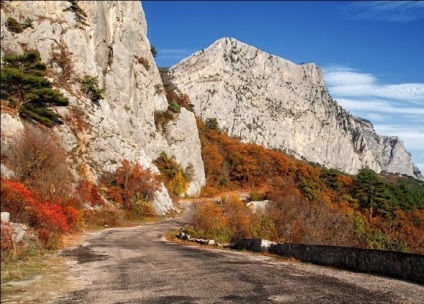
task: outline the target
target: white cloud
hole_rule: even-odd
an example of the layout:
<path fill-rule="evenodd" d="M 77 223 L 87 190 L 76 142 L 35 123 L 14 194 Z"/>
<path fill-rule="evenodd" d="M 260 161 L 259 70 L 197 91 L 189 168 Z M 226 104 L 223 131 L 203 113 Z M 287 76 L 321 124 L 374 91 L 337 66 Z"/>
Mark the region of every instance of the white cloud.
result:
<path fill-rule="evenodd" d="M 405 23 L 410 22 L 424 18 L 424 2 L 416 1 L 368 1 L 366 2 L 358 2 L 346 4 L 345 8 L 351 18 L 362 20 L 368 20 L 401 23 Z"/>
<path fill-rule="evenodd" d="M 424 164 L 424 83 L 411 83 L 389 84 L 382 83 L 376 76 L 370 73 L 362 73 L 350 68 L 342 66 L 329 66 L 324 69 L 324 77 L 330 93 L 333 97 L 344 108 L 356 116 L 363 117 L 372 121 L 376 121 L 375 128 L 378 134 L 390 136 L 398 136 L 404 143 L 408 151 L 412 154 L 413 160 L 420 164 Z"/>
<path fill-rule="evenodd" d="M 335 95 L 344 96 L 364 96 L 378 98 L 388 98 L 411 102 L 420 103 L 424 107 L 424 83 L 384 84 L 380 84 L 376 76 L 366 73 L 361 73 L 349 68 L 336 66 L 324 68 L 325 81 L 330 88 L 331 86 L 331 93 Z"/>
<path fill-rule="evenodd" d="M 369 120 L 372 121 L 383 121 L 385 120 L 385 116 L 380 114 L 370 113 L 365 113 L 364 117 Z"/>
<path fill-rule="evenodd" d="M 424 128 L 418 129 L 413 126 L 404 126 L 394 125 L 376 124 L 375 127 L 376 131 L 381 134 L 386 135 L 398 136 L 406 145 L 411 147 L 415 150 L 424 152 Z"/>
<path fill-rule="evenodd" d="M 342 98 L 337 98 L 335 98 L 341 106 L 351 111 L 372 112 L 378 113 L 395 114 L 399 114 L 415 116 L 424 119 L 424 107 L 408 107 L 395 105 L 393 101 L 383 100 L 369 100 Z M 329 88 L 331 94 L 335 96 L 339 96 L 338 92 L 333 92 L 336 90 Z M 380 119 L 384 116 L 380 115 Z"/>
<path fill-rule="evenodd" d="M 166 59 L 182 59 L 194 53 L 194 50 L 188 49 L 182 48 L 184 49 L 160 49 L 159 48 L 157 57 L 159 58 Z"/>

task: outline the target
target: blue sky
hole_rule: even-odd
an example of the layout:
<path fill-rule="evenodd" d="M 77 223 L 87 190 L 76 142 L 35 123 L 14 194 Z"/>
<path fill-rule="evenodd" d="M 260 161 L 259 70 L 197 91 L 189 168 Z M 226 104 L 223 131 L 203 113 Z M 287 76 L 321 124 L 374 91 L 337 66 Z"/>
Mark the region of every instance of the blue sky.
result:
<path fill-rule="evenodd" d="M 141 1 L 146 16 L 148 27 L 148 38 L 158 51 L 156 59 L 158 67 L 171 66 L 195 52 L 207 47 L 219 38 L 232 37 L 270 53 L 298 63 L 314 62 L 323 68 L 326 83 L 332 96 L 346 109 L 353 114 L 372 121 L 378 133 L 384 135 L 397 135 L 403 140 L 415 163 L 424 174 L 424 2 L 407 1 L 397 2 L 366 2 L 242 1 Z"/>

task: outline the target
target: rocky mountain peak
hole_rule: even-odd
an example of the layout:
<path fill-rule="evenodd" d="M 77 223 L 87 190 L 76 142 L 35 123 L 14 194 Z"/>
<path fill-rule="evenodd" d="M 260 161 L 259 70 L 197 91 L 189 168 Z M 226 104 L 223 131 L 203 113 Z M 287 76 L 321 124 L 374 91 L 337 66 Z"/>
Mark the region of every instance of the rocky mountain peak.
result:
<path fill-rule="evenodd" d="M 181 91 L 188 94 L 194 106 L 195 111 L 203 120 L 214 117 L 218 120 L 220 127 L 231 136 L 237 137 L 246 142 L 252 142 L 290 153 L 296 157 L 319 163 L 327 167 L 334 168 L 350 173 L 355 173 L 363 167 L 368 167 L 378 172 L 385 171 L 418 177 L 410 156 L 399 139 L 395 139 L 377 135 L 371 122 L 355 117 L 341 107 L 331 98 L 325 85 L 321 68 L 314 64 L 297 64 L 266 52 L 232 38 L 225 37 L 218 40 L 204 50 L 197 52 L 170 68 L 169 73 L 172 80 Z"/>

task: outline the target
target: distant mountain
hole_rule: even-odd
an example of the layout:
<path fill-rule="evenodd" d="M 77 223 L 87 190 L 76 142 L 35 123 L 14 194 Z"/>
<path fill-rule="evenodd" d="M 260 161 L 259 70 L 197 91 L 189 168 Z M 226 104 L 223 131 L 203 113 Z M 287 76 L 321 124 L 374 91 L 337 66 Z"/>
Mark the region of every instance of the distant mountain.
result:
<path fill-rule="evenodd" d="M 412 162 L 411 155 L 406 151 L 402 141 L 396 137 L 381 136 L 376 133 L 371 122 L 355 117 L 341 107 L 329 94 L 324 82 L 322 70 L 314 64 L 297 64 L 270 54 L 232 38 L 222 38 L 203 50 L 195 53 L 169 69 L 168 74 L 173 83 L 183 92 L 189 95 L 196 113 L 204 121 L 209 118 L 217 118 L 220 127 L 231 136 L 237 137 L 246 142 L 252 142 L 287 152 L 296 157 L 354 174 L 364 167 L 368 167 L 378 172 L 384 171 L 408 175 L 422 180 L 422 175 Z"/>

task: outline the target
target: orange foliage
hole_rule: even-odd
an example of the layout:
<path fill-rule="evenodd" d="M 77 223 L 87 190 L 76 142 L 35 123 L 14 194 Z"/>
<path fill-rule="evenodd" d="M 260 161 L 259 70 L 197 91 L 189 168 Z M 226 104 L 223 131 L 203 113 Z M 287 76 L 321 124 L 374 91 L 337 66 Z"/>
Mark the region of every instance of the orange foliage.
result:
<path fill-rule="evenodd" d="M 300 160 L 296 160 L 276 151 L 254 144 L 246 144 L 237 139 L 231 138 L 224 133 L 208 128 L 198 119 L 199 133 L 202 145 L 202 156 L 204 160 L 207 184 L 202 191 L 202 195 L 214 196 L 221 192 L 243 188 L 252 190 L 265 189 L 267 196 L 274 204 L 264 216 L 272 222 L 262 221 L 268 228 L 268 234 L 277 240 L 318 244 L 353 246 L 366 246 L 373 243 L 383 248 L 398 248 L 402 251 L 402 243 L 406 244 L 407 248 L 413 252 L 423 252 L 424 245 L 423 241 L 424 221 L 423 211 L 416 209 L 408 213 L 404 213 L 393 206 L 392 219 L 377 217 L 371 222 L 366 220 L 355 196 L 355 181 L 353 177 L 333 169 L 326 169 L 318 165 L 312 165 Z M 254 235 L 253 231 L 258 231 L 257 225 L 260 217 L 247 216 L 242 207 L 233 205 L 234 211 L 224 211 L 224 218 L 229 224 L 226 231 L 234 237 Z M 221 209 L 226 209 L 225 204 L 219 207 L 213 206 L 210 216 L 217 214 L 222 218 Z"/>
<path fill-rule="evenodd" d="M 114 175 L 114 180 L 107 192 L 109 198 L 116 201 L 128 210 L 133 210 L 139 200 L 142 201 L 149 201 L 153 199 L 155 191 L 159 190 L 160 184 L 160 177 L 149 169 L 144 169 L 138 164 L 132 164 L 127 160 L 123 160 L 120 167 L 117 170 Z"/>
<path fill-rule="evenodd" d="M 78 184 L 76 188 L 77 195 L 78 195 L 80 200 L 83 204 L 87 203 L 92 207 L 105 205 L 105 203 L 102 197 L 98 191 L 97 186 L 94 184 L 90 182 L 85 180 L 81 180 Z"/>
<path fill-rule="evenodd" d="M 12 221 L 25 223 L 34 228 L 37 232 L 40 239 L 45 243 L 49 243 L 51 239 L 68 231 L 71 225 L 75 223 L 78 217 L 78 211 L 74 209 L 69 208 L 65 211 L 63 206 L 46 201 L 42 202 L 36 200 L 31 192 L 21 183 L 3 179 L 1 182 L 1 196 L 2 200 L 1 211 L 10 212 Z"/>
<path fill-rule="evenodd" d="M 228 227 L 228 219 L 224 215 L 222 208 L 215 203 L 211 202 L 201 202 L 196 204 L 195 214 L 194 216 L 193 223 L 194 229 L 198 231 L 206 237 L 214 239 L 218 241 L 222 241 L 228 238 L 230 234 Z"/>

